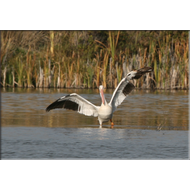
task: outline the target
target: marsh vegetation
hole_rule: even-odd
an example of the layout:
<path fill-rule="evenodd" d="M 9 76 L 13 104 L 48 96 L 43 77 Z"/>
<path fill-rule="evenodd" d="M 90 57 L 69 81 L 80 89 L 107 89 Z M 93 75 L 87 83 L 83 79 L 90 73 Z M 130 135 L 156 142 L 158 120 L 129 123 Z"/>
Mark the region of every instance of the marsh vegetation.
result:
<path fill-rule="evenodd" d="M 144 66 L 148 66 L 153 67 L 154 72 L 147 74 L 141 79 L 133 82 L 137 88 L 177 89 L 187 89 L 189 84 L 188 74 L 188 53 L 189 49 L 188 42 L 188 31 L 1 31 L 1 86 L 7 87 L 44 88 L 54 87 L 55 88 L 97 88 L 101 83 L 106 88 L 115 88 L 124 75 L 129 71 L 140 68 Z"/>

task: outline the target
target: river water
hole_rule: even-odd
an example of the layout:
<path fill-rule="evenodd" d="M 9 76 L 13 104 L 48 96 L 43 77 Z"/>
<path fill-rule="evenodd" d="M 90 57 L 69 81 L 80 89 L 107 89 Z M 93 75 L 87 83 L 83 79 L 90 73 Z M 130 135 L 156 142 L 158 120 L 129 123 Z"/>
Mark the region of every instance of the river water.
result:
<path fill-rule="evenodd" d="M 101 102 L 98 90 L 86 89 L 2 89 L 1 98 L 1 108 L 2 144 L 1 146 L 2 150 L 1 159 L 126 159 L 189 159 L 189 142 L 188 138 L 189 134 L 188 129 L 189 120 L 188 115 L 188 91 L 166 91 L 134 90 L 118 108 L 113 117 L 114 125 L 113 129 L 110 128 L 110 123 L 104 123 L 103 128 L 99 129 L 99 124 L 97 118 L 84 116 L 73 111 L 61 109 L 53 110 L 47 113 L 45 111 L 46 107 L 61 96 L 74 92 L 79 94 L 96 105 L 100 105 Z M 113 90 L 105 90 L 105 96 L 108 103 L 112 95 Z"/>

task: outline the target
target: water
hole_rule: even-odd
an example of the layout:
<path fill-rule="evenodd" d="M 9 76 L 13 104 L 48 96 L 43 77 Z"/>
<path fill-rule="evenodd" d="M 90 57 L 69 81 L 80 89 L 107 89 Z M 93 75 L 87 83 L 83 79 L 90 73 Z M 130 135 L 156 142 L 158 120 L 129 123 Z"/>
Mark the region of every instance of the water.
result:
<path fill-rule="evenodd" d="M 7 89 L 2 92 L 2 110 L 1 115 L 2 119 L 1 123 L 2 127 L 2 159 L 188 159 L 188 91 L 142 91 L 136 90 L 131 93 L 114 114 L 113 120 L 114 122 L 114 129 L 110 129 L 110 123 L 105 123 L 102 129 L 99 129 L 99 124 L 97 118 L 84 116 L 76 112 L 60 109 L 51 111 L 46 114 L 45 108 L 51 103 L 63 95 L 75 92 L 81 95 L 96 105 L 100 105 L 100 97 L 97 90 L 55 89 Z M 107 90 L 104 95 L 109 103 L 113 90 Z"/>

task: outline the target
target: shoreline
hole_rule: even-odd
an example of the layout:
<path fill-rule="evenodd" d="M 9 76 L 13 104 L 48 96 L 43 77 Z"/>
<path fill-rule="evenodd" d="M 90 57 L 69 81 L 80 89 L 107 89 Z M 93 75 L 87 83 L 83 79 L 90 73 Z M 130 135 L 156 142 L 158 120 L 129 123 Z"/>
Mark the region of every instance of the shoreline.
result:
<path fill-rule="evenodd" d="M 2 89 L 6 89 L 4 88 L 9 89 L 7 88 L 14 89 L 86 89 L 86 90 L 90 89 L 95 90 L 99 88 L 91 88 L 75 87 L 10 87 L 12 86 L 3 87 L 1 86 L 0 88 Z M 134 91 L 135 90 L 177 90 L 175 91 L 180 90 L 189 90 L 189 88 L 141 88 L 135 87 Z M 107 90 L 112 89 L 116 89 L 114 88 L 104 88 Z"/>

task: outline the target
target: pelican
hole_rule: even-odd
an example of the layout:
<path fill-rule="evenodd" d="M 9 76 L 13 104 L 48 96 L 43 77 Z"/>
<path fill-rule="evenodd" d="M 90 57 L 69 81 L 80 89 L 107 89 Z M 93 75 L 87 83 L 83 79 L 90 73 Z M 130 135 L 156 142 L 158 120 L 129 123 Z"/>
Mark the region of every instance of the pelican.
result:
<path fill-rule="evenodd" d="M 104 90 L 104 88 L 101 84 L 99 87 L 100 95 L 102 102 L 101 106 L 97 106 L 93 104 L 84 98 L 79 95 L 75 93 L 74 93 L 67 95 L 61 97 L 47 107 L 46 110 L 48 112 L 53 109 L 59 108 L 63 108 L 72 110 L 76 111 L 81 114 L 83 114 L 87 116 L 91 116 L 98 117 L 100 128 L 102 128 L 102 123 L 107 122 L 110 120 L 112 129 L 114 124 L 112 120 L 113 113 L 115 112 L 117 107 L 121 104 L 128 95 L 135 87 L 130 81 L 130 80 L 135 79 L 139 79 L 143 74 L 148 73 L 153 71 L 154 70 L 150 67 L 143 67 L 143 68 L 129 72 L 120 82 L 114 91 L 111 99 L 109 103 L 107 103 L 103 90 Z"/>

